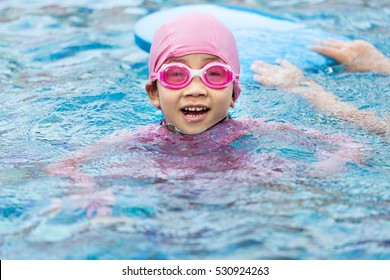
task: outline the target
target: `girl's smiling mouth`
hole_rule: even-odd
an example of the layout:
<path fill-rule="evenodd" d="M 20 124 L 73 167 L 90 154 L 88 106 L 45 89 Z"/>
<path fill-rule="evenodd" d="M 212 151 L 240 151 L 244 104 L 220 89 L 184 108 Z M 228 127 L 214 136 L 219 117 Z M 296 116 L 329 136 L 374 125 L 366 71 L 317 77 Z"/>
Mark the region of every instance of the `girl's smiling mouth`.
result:
<path fill-rule="evenodd" d="M 210 109 L 208 107 L 204 106 L 187 106 L 180 109 L 183 115 L 185 120 L 188 122 L 197 122 L 201 121 L 205 119 L 207 115 L 207 113 Z"/>

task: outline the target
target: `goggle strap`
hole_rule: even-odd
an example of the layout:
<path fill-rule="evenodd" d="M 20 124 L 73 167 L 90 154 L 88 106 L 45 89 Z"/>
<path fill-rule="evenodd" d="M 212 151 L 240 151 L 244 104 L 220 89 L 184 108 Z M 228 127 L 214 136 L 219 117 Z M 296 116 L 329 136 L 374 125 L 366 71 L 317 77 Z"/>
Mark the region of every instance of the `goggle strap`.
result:
<path fill-rule="evenodd" d="M 159 80 L 158 73 L 151 73 L 150 76 L 150 80 L 153 81 Z"/>

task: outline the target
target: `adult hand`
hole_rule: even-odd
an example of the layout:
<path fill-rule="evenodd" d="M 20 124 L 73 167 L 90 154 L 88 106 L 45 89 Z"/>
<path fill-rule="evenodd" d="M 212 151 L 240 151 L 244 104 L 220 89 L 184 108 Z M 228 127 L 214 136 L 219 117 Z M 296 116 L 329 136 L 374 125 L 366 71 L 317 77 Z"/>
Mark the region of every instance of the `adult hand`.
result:
<path fill-rule="evenodd" d="M 362 40 L 348 41 L 344 41 L 332 39 L 331 40 L 325 41 L 319 40 L 317 41 L 318 45 L 310 46 L 308 48 L 318 53 L 335 60 L 338 63 L 344 65 L 346 70 L 359 72 L 366 71 L 378 70 L 382 70 L 382 65 L 380 65 L 384 59 L 387 59 L 376 47 L 371 44 L 367 42 Z"/>
<path fill-rule="evenodd" d="M 253 77 L 254 80 L 264 85 L 272 87 L 285 88 L 293 88 L 299 86 L 306 81 L 304 74 L 301 70 L 286 60 L 277 60 L 278 65 L 274 65 L 266 63 L 262 61 L 255 61 L 251 66 L 251 70 L 256 73 Z"/>

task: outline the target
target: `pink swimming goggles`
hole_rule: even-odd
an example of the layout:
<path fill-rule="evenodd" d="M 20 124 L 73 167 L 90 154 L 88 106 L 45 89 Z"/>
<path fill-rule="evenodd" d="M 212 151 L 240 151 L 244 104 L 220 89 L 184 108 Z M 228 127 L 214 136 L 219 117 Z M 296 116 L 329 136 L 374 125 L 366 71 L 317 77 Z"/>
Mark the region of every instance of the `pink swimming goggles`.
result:
<path fill-rule="evenodd" d="M 197 75 L 207 87 L 214 89 L 220 89 L 228 87 L 231 82 L 238 81 L 239 75 L 234 73 L 229 65 L 218 62 L 212 62 L 204 66 L 202 69 L 196 70 L 189 68 L 186 64 L 174 62 L 174 63 L 163 64 L 158 72 L 151 73 L 150 77 L 152 81 L 158 80 L 163 87 L 171 89 L 180 89 L 186 87 L 191 81 Z"/>

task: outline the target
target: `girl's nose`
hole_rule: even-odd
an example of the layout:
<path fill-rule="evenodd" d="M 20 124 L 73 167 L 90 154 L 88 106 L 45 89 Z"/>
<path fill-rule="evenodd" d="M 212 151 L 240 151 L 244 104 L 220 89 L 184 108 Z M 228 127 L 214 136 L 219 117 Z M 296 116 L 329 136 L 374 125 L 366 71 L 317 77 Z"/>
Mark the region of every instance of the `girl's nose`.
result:
<path fill-rule="evenodd" d="M 183 94 L 186 96 L 196 96 L 194 97 L 200 96 L 204 96 L 208 94 L 207 88 L 199 77 L 194 77 L 191 81 L 189 85 L 183 90 Z"/>

